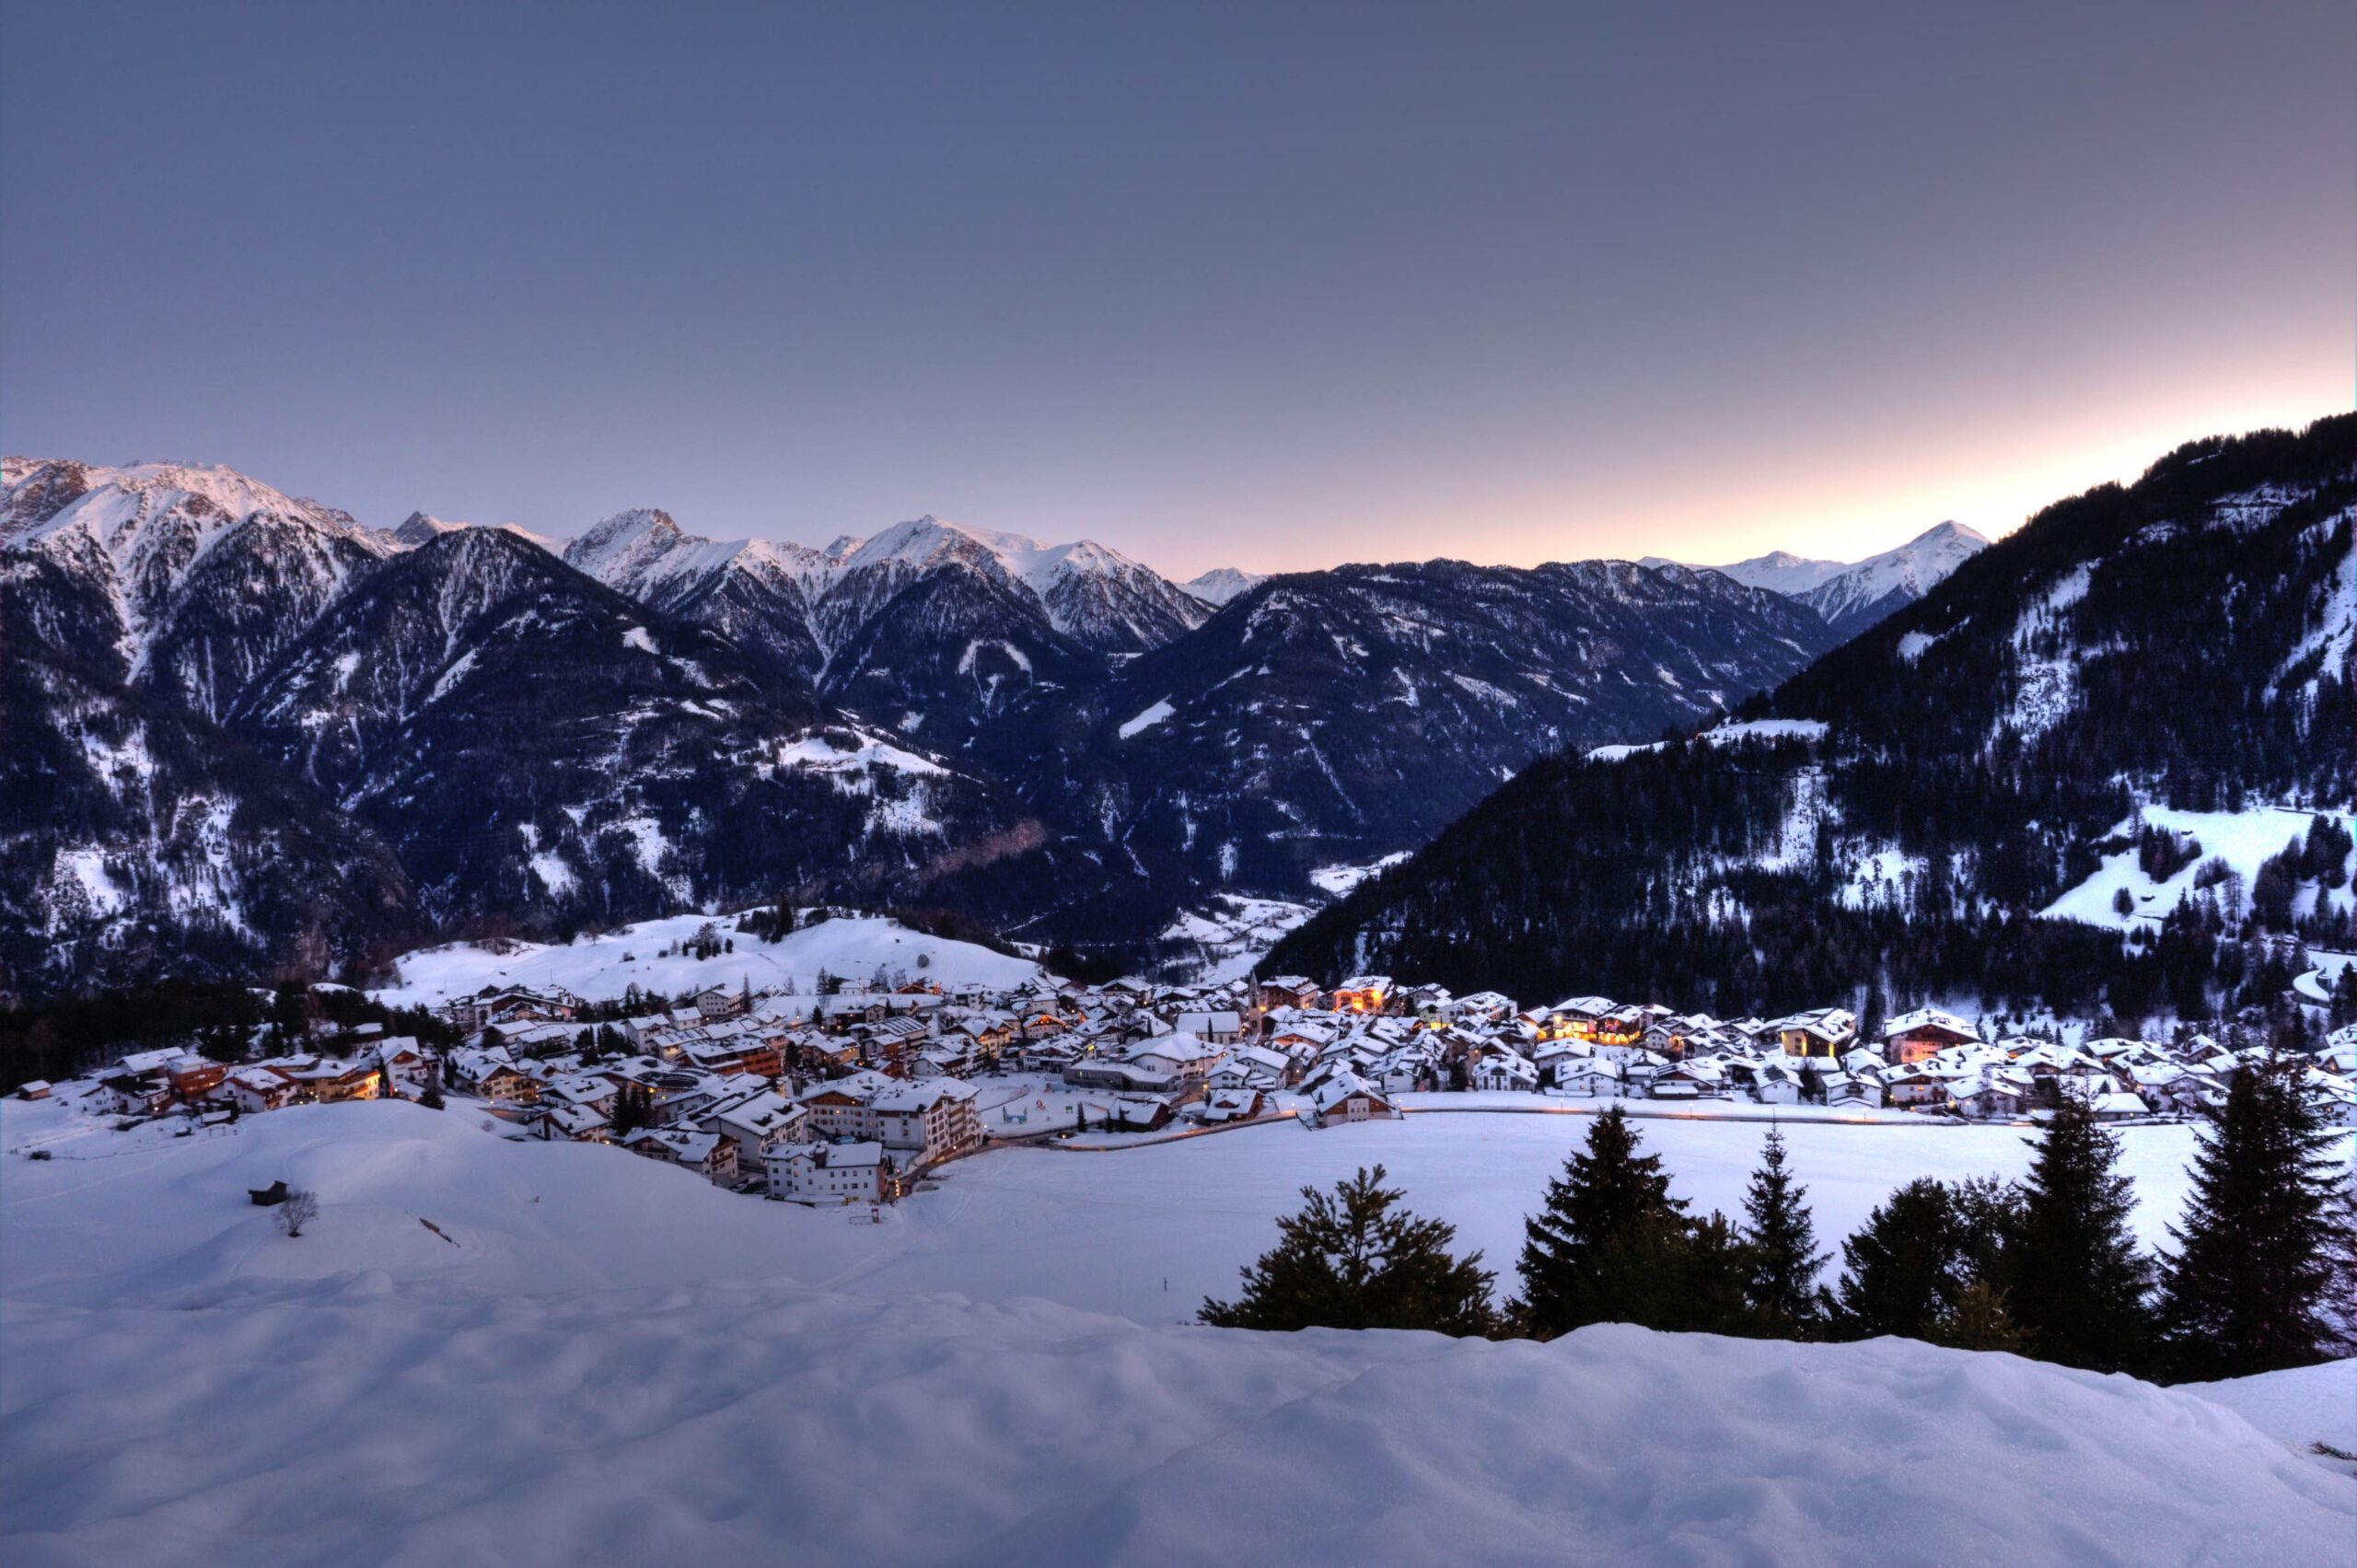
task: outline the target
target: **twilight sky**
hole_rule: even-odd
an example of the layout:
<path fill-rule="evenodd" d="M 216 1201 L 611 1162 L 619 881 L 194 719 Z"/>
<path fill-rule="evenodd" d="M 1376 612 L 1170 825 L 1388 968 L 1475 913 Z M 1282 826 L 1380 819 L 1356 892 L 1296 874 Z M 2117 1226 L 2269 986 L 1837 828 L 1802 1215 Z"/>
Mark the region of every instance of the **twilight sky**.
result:
<path fill-rule="evenodd" d="M 1446 554 L 1489 562 L 1656 553 L 1717 562 L 1777 547 L 1852 558 L 1953 516 L 1989 533 L 2199 434 L 2306 420 L 2351 406 L 2357 350 L 2357 6 L 165 6 L 5 0 L 0 18 L 0 446 L 16 454 L 220 461 L 389 525 L 414 508 L 570 534 L 625 505 L 661 505 L 698 532 L 823 540 L 922 513 L 1056 539 L 1093 536 L 1175 574 Z"/>

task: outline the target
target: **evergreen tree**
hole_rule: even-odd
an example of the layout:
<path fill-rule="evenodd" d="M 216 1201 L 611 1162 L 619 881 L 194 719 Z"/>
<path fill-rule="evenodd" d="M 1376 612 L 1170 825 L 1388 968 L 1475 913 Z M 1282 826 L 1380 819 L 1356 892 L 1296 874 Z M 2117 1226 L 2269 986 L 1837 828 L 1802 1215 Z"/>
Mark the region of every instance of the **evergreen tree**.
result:
<path fill-rule="evenodd" d="M 2328 1314 L 2335 1328 L 2332 1353 L 2338 1356 L 2357 1355 L 2357 1183 L 2346 1178 L 2340 1180 L 2329 1210 L 2332 1221 L 2327 1254 L 2328 1283 L 2325 1296 Z"/>
<path fill-rule="evenodd" d="M 1338 1184 L 1330 1194 L 1308 1186 L 1300 1190 L 1306 1204 L 1299 1214 L 1279 1219 L 1280 1243 L 1242 1272 L 1245 1289 L 1235 1303 L 1206 1299 L 1199 1314 L 1202 1321 L 1218 1326 L 1283 1330 L 1312 1327 L 1428 1330 L 1457 1336 L 1485 1334 L 1494 1326 L 1490 1294 L 1492 1273 L 1480 1268 L 1479 1252 L 1459 1260 L 1449 1254 L 1455 1227 L 1398 1208 L 1405 1192 L 1383 1187 L 1385 1169 L 1379 1165 Z"/>
<path fill-rule="evenodd" d="M 417 1103 L 423 1108 L 439 1110 L 445 1109 L 446 1101 L 437 1081 L 429 1080 L 420 1096 Z"/>
<path fill-rule="evenodd" d="M 652 1104 L 650 1092 L 640 1086 L 625 1084 L 618 1091 L 611 1123 L 613 1136 L 618 1141 L 652 1123 Z"/>
<path fill-rule="evenodd" d="M 1966 1227 L 1951 1191 L 1936 1179 L 1922 1177 L 1900 1188 L 1872 1213 L 1864 1227 L 1843 1243 L 1845 1269 L 1835 1298 L 1840 1329 L 1853 1338 L 1887 1334 L 1931 1340 L 1968 1282 L 1964 1265 Z"/>
<path fill-rule="evenodd" d="M 2028 1337 L 2010 1313 L 2006 1294 L 1985 1279 L 1974 1279 L 1958 1292 L 1953 1305 L 1941 1315 L 1932 1336 L 1938 1343 L 1970 1351 L 2027 1353 Z"/>
<path fill-rule="evenodd" d="M 1571 1155 L 1562 1176 L 1549 1182 L 1541 1212 L 1526 1220 L 1526 1242 L 1517 1265 L 1524 1291 L 1516 1308 L 1534 1335 L 1550 1339 L 1590 1321 L 1620 1320 L 1631 1302 L 1631 1260 L 1659 1253 L 1670 1232 L 1683 1225 L 1685 1204 L 1671 1197 L 1659 1156 L 1640 1154 L 1638 1136 L 1617 1103 L 1592 1123 L 1585 1150 Z M 1610 1269 L 1605 1268 L 1606 1249 L 1619 1243 Z"/>
<path fill-rule="evenodd" d="M 2179 1376 L 2204 1379 L 2243 1376 L 2310 1364 L 2329 1355 L 2336 1330 L 2326 1310 L 2335 1230 L 2333 1203 L 2340 1175 L 2331 1151 L 2337 1142 L 2298 1063 L 2272 1062 L 2236 1072 L 2224 1102 L 2202 1131 L 2193 1168 L 2194 1185 L 2182 1225 L 2171 1229 L 2177 1254 L 2165 1261 L 2160 1315 L 2166 1361 Z"/>
<path fill-rule="evenodd" d="M 2020 1218 L 2006 1239 L 2006 1307 L 2039 1358 L 2107 1372 L 2141 1365 L 2148 1340 L 2151 1264 L 2139 1249 L 2129 1225 L 2133 1205 L 2131 1180 L 2118 1171 L 2119 1144 L 2081 1103 L 2066 1100 L 2047 1123 L 2023 1183 Z"/>
<path fill-rule="evenodd" d="M 1806 1189 L 1794 1182 L 1782 1133 L 1772 1129 L 1766 1138 L 1761 1164 L 1752 1175 L 1744 1202 L 1745 1223 L 1740 1243 L 1746 1306 L 1764 1330 L 1794 1338 L 1808 1330 L 1817 1318 L 1817 1276 L 1829 1255 L 1817 1250 L 1813 1217 L 1805 1202 Z"/>

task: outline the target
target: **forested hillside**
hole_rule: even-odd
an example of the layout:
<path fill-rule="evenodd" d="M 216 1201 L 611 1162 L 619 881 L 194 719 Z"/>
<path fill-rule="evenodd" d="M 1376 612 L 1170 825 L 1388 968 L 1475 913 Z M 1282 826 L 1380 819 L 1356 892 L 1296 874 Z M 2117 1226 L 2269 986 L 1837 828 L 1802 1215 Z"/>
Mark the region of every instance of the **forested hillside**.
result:
<path fill-rule="evenodd" d="M 1593 990 L 1737 1014 L 1845 994 L 1898 1003 L 1939 998 L 2189 1017 L 2282 990 L 2303 942 L 2351 941 L 2349 809 L 2357 795 L 2357 712 L 2351 709 L 2352 505 L 2357 503 L 2357 416 L 2340 415 L 2305 429 L 2190 443 L 2130 486 L 2106 486 L 2049 507 L 1912 605 L 1742 710 L 1820 736 L 1743 744 L 1674 746 L 1592 760 L 1566 755 L 1532 767 L 1407 863 L 1314 920 L 1271 955 L 1268 969 L 1323 973 L 1368 969 L 1520 994 Z M 2260 858 L 2221 852 L 2282 828 Z"/>

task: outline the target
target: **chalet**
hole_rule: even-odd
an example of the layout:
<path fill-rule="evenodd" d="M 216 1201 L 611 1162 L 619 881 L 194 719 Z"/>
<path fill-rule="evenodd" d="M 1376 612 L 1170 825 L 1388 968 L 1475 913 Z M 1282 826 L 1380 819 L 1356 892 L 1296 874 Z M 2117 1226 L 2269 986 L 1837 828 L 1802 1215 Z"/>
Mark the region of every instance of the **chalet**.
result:
<path fill-rule="evenodd" d="M 588 1106 L 562 1103 L 549 1103 L 540 1108 L 538 1124 L 540 1134 L 545 1140 L 606 1144 L 612 1142 L 612 1129 L 608 1116 Z"/>
<path fill-rule="evenodd" d="M 732 1185 L 737 1175 L 736 1143 L 721 1134 L 679 1128 L 644 1128 L 631 1133 L 623 1141 L 623 1147 L 646 1157 L 671 1162 L 700 1173 L 714 1185 Z"/>
<path fill-rule="evenodd" d="M 1197 1037 L 1181 1033 L 1165 1037 L 1130 1052 L 1129 1063 L 1166 1077 L 1181 1088 L 1199 1086 L 1225 1052 Z"/>
<path fill-rule="evenodd" d="M 1851 1074 L 1828 1075 L 1825 1104 L 1833 1108 L 1879 1108 L 1883 1102 L 1883 1086 L 1877 1079 Z"/>
<path fill-rule="evenodd" d="M 821 1138 L 873 1138 L 877 1131 L 871 1102 L 894 1082 L 876 1072 L 862 1070 L 845 1077 L 812 1085 L 797 1098 L 809 1113 L 811 1126 Z"/>
<path fill-rule="evenodd" d="M 1694 1099 L 1724 1096 L 1727 1090 L 1727 1076 L 1723 1063 L 1718 1059 L 1689 1058 L 1652 1074 L 1644 1088 L 1650 1098 L 1665 1099 Z"/>
<path fill-rule="evenodd" d="M 1621 1092 L 1621 1069 L 1617 1062 L 1599 1056 L 1566 1056 L 1556 1063 L 1556 1092 L 1584 1098 L 1598 1098 Z M 1688 1094 L 1697 1094 L 1701 1089 L 1688 1089 Z M 1655 1085 L 1655 1092 L 1659 1092 L 1659 1085 Z"/>
<path fill-rule="evenodd" d="M 1255 993 L 1255 1005 L 1264 1013 L 1288 1008 L 1306 1010 L 1322 1010 L 1325 1000 L 1324 992 L 1313 981 L 1302 976 L 1285 975 L 1270 978 L 1260 982 Z"/>
<path fill-rule="evenodd" d="M 41 1079 L 30 1079 L 19 1085 L 16 1092 L 17 1098 L 23 1100 L 40 1100 L 51 1098 L 53 1091 L 51 1082 Z"/>
<path fill-rule="evenodd" d="M 1265 1096 L 1256 1088 L 1225 1088 L 1214 1090 L 1208 1095 L 1200 1110 L 1201 1120 L 1207 1125 L 1220 1125 L 1254 1120 L 1261 1115 L 1267 1103 Z"/>
<path fill-rule="evenodd" d="M 514 1063 L 502 1062 L 488 1064 L 481 1076 L 474 1080 L 474 1090 L 485 1099 L 499 1104 L 536 1104 L 540 1094 L 538 1082 Z"/>
<path fill-rule="evenodd" d="M 2135 1093 L 2125 1090 L 2116 1090 L 2097 1095 L 2089 1101 L 2087 1109 L 2097 1121 L 2118 1121 L 2151 1115 L 2151 1108 Z"/>
<path fill-rule="evenodd" d="M 209 1098 L 225 1078 L 227 1072 L 226 1065 L 201 1056 L 188 1055 L 176 1059 L 166 1070 L 167 1077 L 175 1097 L 184 1103 L 193 1103 Z"/>
<path fill-rule="evenodd" d="M 1486 1052 L 1469 1073 L 1468 1081 L 1471 1088 L 1494 1091 L 1536 1090 L 1539 1071 L 1531 1061 L 1508 1049 L 1499 1048 Z"/>
<path fill-rule="evenodd" d="M 1762 1064 L 1752 1074 L 1751 1097 L 1755 1101 L 1765 1104 L 1797 1104 L 1803 1097 L 1799 1073 L 1778 1063 L 1771 1062 Z"/>
<path fill-rule="evenodd" d="M 435 1063 L 413 1037 L 402 1036 L 384 1039 L 376 1047 L 375 1061 L 389 1083 L 412 1095 L 421 1094 L 435 1082 L 437 1075 Z"/>
<path fill-rule="evenodd" d="M 442 1009 L 444 1016 L 464 1034 L 472 1035 L 492 1025 L 512 1020 L 569 1021 L 576 1017 L 581 999 L 561 989 L 542 991 L 520 985 L 487 987 L 474 995 L 451 1001 Z"/>
<path fill-rule="evenodd" d="M 1852 1014 L 1842 1008 L 1828 1008 L 1793 1015 L 1776 1021 L 1773 1027 L 1780 1045 L 1787 1056 L 1817 1058 L 1829 1061 L 1840 1058 L 1856 1034 L 1856 1022 Z"/>
<path fill-rule="evenodd" d="M 876 1202 L 889 1195 L 893 1183 L 893 1161 L 878 1142 L 784 1144 L 769 1150 L 763 1160 L 769 1198 L 811 1203 Z"/>
<path fill-rule="evenodd" d="M 1395 1117 L 1398 1113 L 1387 1097 L 1353 1072 L 1339 1072 L 1319 1086 L 1312 1097 L 1312 1104 L 1320 1126 L 1336 1121 L 1355 1122 Z"/>
<path fill-rule="evenodd" d="M 1226 1053 L 1205 1075 L 1206 1086 L 1218 1088 L 1282 1088 L 1292 1079 L 1294 1065 L 1292 1058 L 1284 1052 L 1254 1046 L 1239 1046 Z"/>
<path fill-rule="evenodd" d="M 257 1113 L 282 1109 L 296 1102 L 300 1090 L 293 1081 L 266 1067 L 256 1066 L 237 1070 L 225 1079 L 221 1091 L 241 1112 Z"/>
<path fill-rule="evenodd" d="M 807 1106 L 797 1104 L 773 1090 L 759 1090 L 733 1100 L 724 1100 L 705 1109 L 697 1124 L 703 1130 L 732 1138 L 737 1145 L 739 1165 L 749 1166 L 764 1158 L 770 1149 L 785 1143 L 802 1140 L 808 1134 L 812 1114 Z"/>
<path fill-rule="evenodd" d="M 749 1008 L 751 1001 L 749 981 L 734 990 L 722 985 L 714 985 L 698 993 L 693 999 L 693 1005 L 700 1018 L 707 1022 L 728 1019 L 740 1016 Z"/>
<path fill-rule="evenodd" d="M 1944 1075 L 1917 1067 L 1893 1070 L 1884 1084 L 1884 1103 L 1894 1108 L 1912 1109 L 1937 1109 L 1949 1101 L 1949 1082 Z"/>
<path fill-rule="evenodd" d="M 1924 1007 L 1890 1019 L 1883 1028 L 1882 1057 L 1894 1065 L 1912 1065 L 1953 1046 L 1978 1043 L 1978 1030 L 1956 1016 Z"/>
<path fill-rule="evenodd" d="M 1392 978 L 1382 975 L 1358 975 L 1345 980 L 1332 993 L 1332 1011 L 1379 1015 L 1386 1011 L 1395 989 Z"/>

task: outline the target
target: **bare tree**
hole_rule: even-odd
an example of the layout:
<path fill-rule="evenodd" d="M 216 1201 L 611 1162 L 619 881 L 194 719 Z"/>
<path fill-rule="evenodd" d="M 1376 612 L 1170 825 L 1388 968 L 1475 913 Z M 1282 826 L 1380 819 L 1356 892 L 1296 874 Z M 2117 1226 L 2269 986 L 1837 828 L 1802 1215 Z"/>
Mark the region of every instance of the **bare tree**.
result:
<path fill-rule="evenodd" d="M 300 1237 L 304 1228 L 318 1215 L 318 1200 L 309 1190 L 290 1189 L 283 1202 L 277 1207 L 276 1219 L 280 1230 L 290 1238 Z"/>

